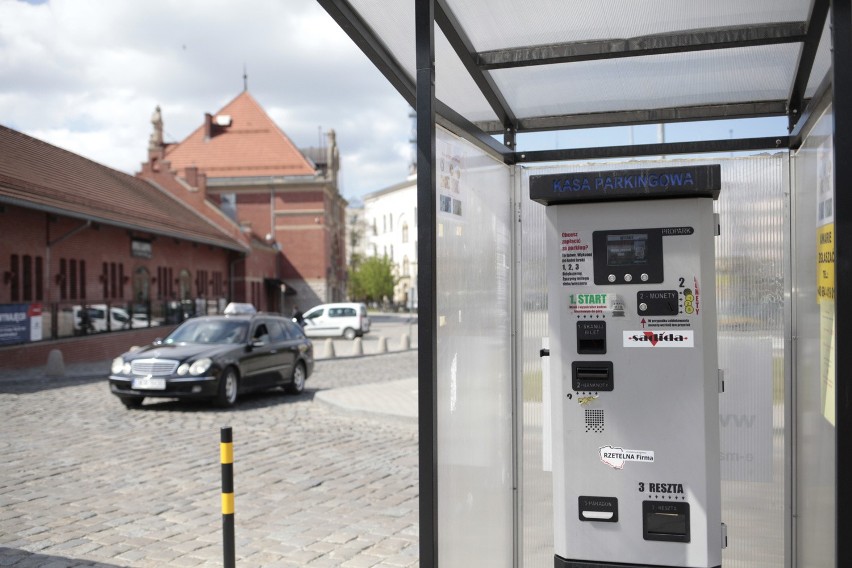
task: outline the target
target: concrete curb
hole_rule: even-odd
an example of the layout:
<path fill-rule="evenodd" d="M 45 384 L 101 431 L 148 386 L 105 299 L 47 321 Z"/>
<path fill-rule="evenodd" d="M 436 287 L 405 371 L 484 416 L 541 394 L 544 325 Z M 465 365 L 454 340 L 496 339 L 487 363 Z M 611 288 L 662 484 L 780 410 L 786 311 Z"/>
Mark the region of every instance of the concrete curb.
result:
<path fill-rule="evenodd" d="M 411 423 L 417 423 L 418 418 L 417 377 L 392 381 L 351 386 L 319 391 L 315 392 L 314 399 L 346 413 L 367 417 L 380 417 Z"/>

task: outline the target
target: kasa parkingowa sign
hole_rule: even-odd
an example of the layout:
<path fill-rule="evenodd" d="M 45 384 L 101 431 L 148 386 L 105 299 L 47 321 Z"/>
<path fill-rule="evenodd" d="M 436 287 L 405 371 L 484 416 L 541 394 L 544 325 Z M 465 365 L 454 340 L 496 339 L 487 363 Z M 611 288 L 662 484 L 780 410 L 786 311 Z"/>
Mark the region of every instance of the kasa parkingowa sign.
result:
<path fill-rule="evenodd" d="M 589 202 L 616 199 L 626 200 L 636 199 L 680 197 L 717 197 L 721 188 L 721 166 L 717 164 L 711 165 L 586 172 L 571 172 L 530 176 L 530 198 L 534 201 L 547 205 L 566 203 Z"/>

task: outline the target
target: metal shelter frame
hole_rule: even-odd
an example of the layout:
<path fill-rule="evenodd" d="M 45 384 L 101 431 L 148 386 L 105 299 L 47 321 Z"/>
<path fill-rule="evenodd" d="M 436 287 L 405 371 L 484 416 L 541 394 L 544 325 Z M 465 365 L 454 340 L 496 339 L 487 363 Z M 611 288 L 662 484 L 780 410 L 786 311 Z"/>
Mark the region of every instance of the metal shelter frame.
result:
<path fill-rule="evenodd" d="M 618 39 L 560 43 L 477 51 L 452 9 L 453 0 L 411 0 L 415 6 L 416 76 L 412 76 L 348 0 L 317 0 L 417 112 L 417 158 L 419 290 L 419 400 L 420 552 L 421 566 L 436 566 L 438 557 L 437 399 L 436 226 L 436 125 L 440 125 L 508 165 L 550 161 L 729 152 L 800 148 L 802 131 L 822 99 L 830 93 L 834 112 L 836 290 L 852 288 L 852 252 L 852 193 L 845 191 L 852 183 L 852 95 L 852 0 L 812 0 L 807 21 L 730 26 Z M 490 73 L 494 70 L 690 52 L 738 49 L 783 44 L 801 44 L 799 59 L 787 99 L 763 101 L 743 100 L 722 104 L 641 109 L 519 118 Z M 517 133 L 601 127 L 761 117 L 788 117 L 788 134 L 783 136 L 520 152 L 515 150 Z M 843 538 L 852 534 L 852 485 L 842 483 L 842 473 L 850 471 L 852 463 L 852 381 L 836 380 L 836 566 L 852 566 L 852 552 Z M 498 120 L 472 122 L 435 97 L 435 28 L 437 24 Z M 809 99 L 805 97 L 823 31 L 830 21 L 832 57 L 830 72 Z M 852 343 L 852 301 L 841 293 L 836 300 L 836 342 L 841 346 Z M 837 378 L 852 367 L 852 350 L 840 348 L 836 353 Z M 502 143 L 493 136 L 502 134 Z"/>

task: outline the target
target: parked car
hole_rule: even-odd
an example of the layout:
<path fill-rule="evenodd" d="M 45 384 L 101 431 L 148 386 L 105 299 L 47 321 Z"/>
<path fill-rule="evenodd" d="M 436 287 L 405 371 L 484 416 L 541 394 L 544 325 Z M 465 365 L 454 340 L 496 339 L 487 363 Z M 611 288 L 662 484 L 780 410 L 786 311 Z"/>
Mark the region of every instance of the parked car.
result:
<path fill-rule="evenodd" d="M 137 312 L 132 314 L 131 319 L 133 328 L 152 327 L 161 325 L 160 321 L 153 319 L 149 320 L 148 313 Z"/>
<path fill-rule="evenodd" d="M 301 393 L 314 367 L 313 346 L 300 327 L 284 317 L 266 314 L 240 314 L 197 317 L 187 320 L 166 337 L 140 349 L 125 353 L 113 360 L 109 380 L 110 390 L 128 408 L 138 407 L 148 397 L 208 399 L 223 407 L 232 406 L 241 393 L 278 387 L 295 394 Z"/>
<path fill-rule="evenodd" d="M 223 313 L 227 315 L 244 314 L 252 314 L 257 313 L 257 310 L 253 304 L 249 303 L 244 303 L 230 302 L 225 308 Z"/>
<path fill-rule="evenodd" d="M 74 333 L 81 334 L 128 329 L 130 326 L 130 316 L 126 310 L 122 308 L 108 306 L 105 304 L 94 304 L 83 307 L 78 305 L 71 307 Z M 107 314 L 109 314 L 109 323 L 107 320 Z"/>
<path fill-rule="evenodd" d="M 368 333 L 370 329 L 370 321 L 365 304 L 361 303 L 334 303 L 315 306 L 303 315 L 305 334 L 310 337 L 327 336 L 340 336 L 350 340 Z"/>

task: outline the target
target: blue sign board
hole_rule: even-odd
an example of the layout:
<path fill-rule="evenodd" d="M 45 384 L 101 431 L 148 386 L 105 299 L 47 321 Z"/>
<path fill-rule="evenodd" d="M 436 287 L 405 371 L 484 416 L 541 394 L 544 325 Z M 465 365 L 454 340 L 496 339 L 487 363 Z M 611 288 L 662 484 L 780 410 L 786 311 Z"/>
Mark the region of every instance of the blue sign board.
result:
<path fill-rule="evenodd" d="M 30 317 L 30 304 L 0 304 L 0 345 L 4 345 L 24 343 L 30 341 L 31 330 Z"/>
<path fill-rule="evenodd" d="M 572 172 L 530 176 L 530 199 L 546 205 L 598 201 L 682 197 L 708 197 L 717 198 L 721 187 L 721 167 L 717 164 L 711 165 L 586 172 Z"/>

